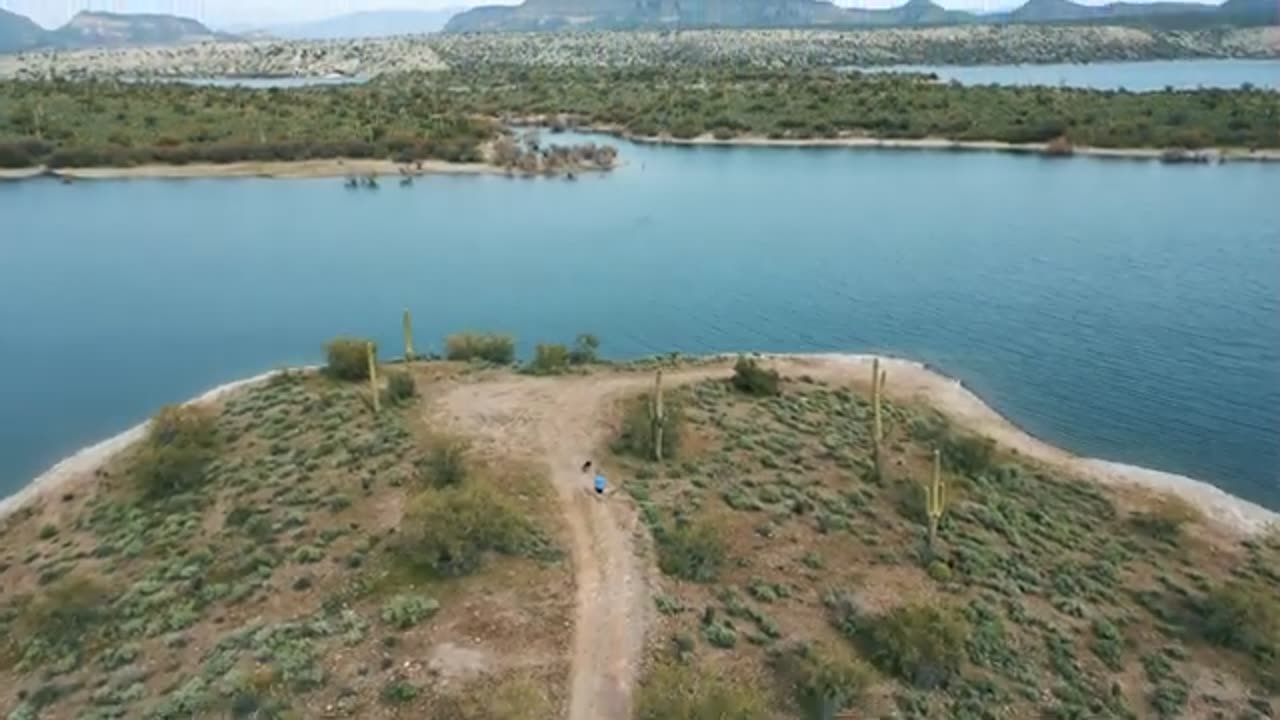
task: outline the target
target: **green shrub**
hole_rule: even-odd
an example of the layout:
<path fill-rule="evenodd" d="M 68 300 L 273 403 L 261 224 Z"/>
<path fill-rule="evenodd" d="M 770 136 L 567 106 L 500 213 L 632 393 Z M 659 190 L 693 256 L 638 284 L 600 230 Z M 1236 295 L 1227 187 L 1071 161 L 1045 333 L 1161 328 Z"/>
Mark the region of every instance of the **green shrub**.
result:
<path fill-rule="evenodd" d="M 673 531 L 660 533 L 657 541 L 659 566 L 664 573 L 687 580 L 704 583 L 715 582 L 725 562 L 726 551 L 721 535 L 716 528 L 705 522 L 698 522 L 679 527 Z"/>
<path fill-rule="evenodd" d="M 482 564 L 485 553 L 492 552 L 513 555 L 528 552 L 538 543 L 537 533 L 511 502 L 482 485 L 470 484 L 464 486 L 424 492 L 411 503 L 402 526 L 403 542 L 400 550 L 407 561 L 424 566 L 440 576 L 461 576 L 476 571 Z"/>
<path fill-rule="evenodd" d="M 397 595 L 388 601 L 383 607 L 380 616 L 383 621 L 401 630 L 409 629 L 435 614 L 439 610 L 439 605 L 435 600 L 414 595 Z"/>
<path fill-rule="evenodd" d="M 1176 545 L 1182 540 L 1184 526 L 1189 523 L 1201 522 L 1204 515 L 1195 507 L 1180 497 L 1168 493 L 1153 502 L 1150 507 L 1131 516 L 1130 521 L 1134 528 L 1154 539 L 1167 544 Z"/>
<path fill-rule="evenodd" d="M 965 657 L 970 630 L 963 614 L 951 608 L 932 605 L 917 604 L 897 608 L 865 624 L 866 634 L 865 641 L 872 658 L 881 669 L 921 688 L 934 688 L 945 684 L 958 673 Z"/>
<path fill-rule="evenodd" d="M 1280 596 L 1264 585 L 1234 580 L 1211 591 L 1200 603 L 1201 631 L 1205 638 L 1218 645 L 1247 653 L 1253 661 L 1254 670 L 1264 684 L 1273 689 L 1280 688 Z"/>
<path fill-rule="evenodd" d="M 360 338 L 341 337 L 332 340 L 325 345 L 327 362 L 326 371 L 330 376 L 341 380 L 356 381 L 369 379 L 368 348 L 372 341 Z M 374 350 L 376 359 L 376 344 Z"/>
<path fill-rule="evenodd" d="M 404 680 L 396 679 L 384 686 L 381 692 L 381 698 L 384 703 L 393 705 L 409 703 L 418 697 L 419 693 L 419 688 Z"/>
<path fill-rule="evenodd" d="M 47 523 L 41 526 L 38 535 L 39 539 L 46 540 L 54 538 L 58 533 L 58 529 L 56 525 Z"/>
<path fill-rule="evenodd" d="M 651 416 L 650 400 L 649 395 L 629 400 L 625 405 L 621 429 L 612 446 L 613 452 L 648 460 L 653 460 L 655 443 L 654 426 Z M 678 403 L 666 400 L 664 410 L 663 435 L 663 457 L 666 462 L 676 458 L 679 451 L 683 415 L 681 407 Z"/>
<path fill-rule="evenodd" d="M 707 623 L 702 626 L 703 634 L 709 644 L 715 647 L 723 649 L 730 649 L 736 646 L 737 640 L 737 632 L 728 621 Z"/>
<path fill-rule="evenodd" d="M 409 400 L 416 396 L 416 384 L 411 374 L 407 372 L 393 372 L 388 374 L 387 399 L 394 404 L 399 404 Z"/>
<path fill-rule="evenodd" d="M 14 620 L 12 641 L 26 645 L 25 655 L 29 658 L 40 659 L 75 651 L 104 627 L 109 619 L 111 598 L 101 586 L 85 577 L 65 578 L 41 593 L 29 604 L 25 606 Z"/>
<path fill-rule="evenodd" d="M 945 583 L 950 581 L 952 576 L 951 568 L 945 563 L 939 560 L 935 560 L 929 564 L 927 571 L 931 578 L 940 583 Z"/>
<path fill-rule="evenodd" d="M 645 680 L 638 693 L 636 705 L 636 720 L 766 720 L 772 717 L 767 698 L 762 690 L 750 684 L 737 682 L 714 675 L 702 667 L 665 664 L 655 668 Z"/>
<path fill-rule="evenodd" d="M 744 356 L 740 356 L 735 364 L 732 382 L 734 388 L 749 395 L 760 396 L 771 396 L 778 395 L 780 391 L 780 377 L 777 371 L 764 368 L 754 359 Z"/>
<path fill-rule="evenodd" d="M 570 365 L 570 350 L 562 344 L 538 344 L 535 348 L 535 356 L 527 368 L 528 372 L 538 375 L 550 375 L 564 372 Z"/>
<path fill-rule="evenodd" d="M 808 717 L 829 717 L 823 712 L 838 712 L 855 706 L 863 696 L 872 680 L 872 672 L 864 663 L 844 653 L 827 648 L 811 648 L 807 645 L 797 645 L 772 657 L 774 670 L 785 687 L 789 688 Z"/>
<path fill-rule="evenodd" d="M 146 441 L 134 459 L 131 471 L 135 481 L 146 495 L 156 498 L 164 497 L 198 488 L 203 482 L 207 465 L 213 459 L 217 442 L 214 418 L 202 409 L 189 406 L 168 406 L 160 410 L 151 420 Z"/>
<path fill-rule="evenodd" d="M 464 361 L 481 360 L 500 365 L 510 365 L 515 360 L 515 344 L 512 336 L 499 334 L 460 333 L 446 337 L 446 359 L 453 361 Z"/>
<path fill-rule="evenodd" d="M 588 333 L 577 335 L 573 348 L 569 353 L 569 362 L 573 365 L 579 365 L 595 363 L 598 358 L 599 339 L 595 335 Z"/>
<path fill-rule="evenodd" d="M 988 469 L 994 460 L 995 444 L 991 438 L 954 432 L 948 432 L 942 442 L 942 459 L 946 468 L 959 474 L 971 476 L 979 475 Z"/>
<path fill-rule="evenodd" d="M 429 484 L 437 488 L 454 487 L 462 485 L 466 481 L 468 469 L 466 458 L 469 447 L 467 442 L 457 439 L 446 438 L 434 441 L 427 457 L 419 463 L 419 470 Z"/>

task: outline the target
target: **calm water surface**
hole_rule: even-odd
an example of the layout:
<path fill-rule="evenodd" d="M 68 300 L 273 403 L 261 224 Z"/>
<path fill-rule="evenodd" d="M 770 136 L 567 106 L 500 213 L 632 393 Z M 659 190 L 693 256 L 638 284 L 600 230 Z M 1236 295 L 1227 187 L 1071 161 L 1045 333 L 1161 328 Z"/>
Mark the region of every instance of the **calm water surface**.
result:
<path fill-rule="evenodd" d="M 1256 87 L 1280 90 L 1280 60 L 1226 60 L 1182 60 L 1160 61 L 971 66 L 897 66 L 869 69 L 874 71 L 935 73 L 944 81 L 955 80 L 966 85 L 980 85 L 985 84 L 1063 86 L 1140 91 L 1161 90 L 1168 86 L 1180 89 L 1209 88 L 1238 88 L 1246 82 Z"/>
<path fill-rule="evenodd" d="M 229 380 L 283 365 L 318 362 L 324 340 L 340 333 L 368 334 L 396 348 L 401 308 L 413 308 L 420 348 L 459 328 L 513 331 L 526 351 L 536 341 L 568 341 L 581 330 L 597 332 L 614 358 L 670 351 L 882 351 L 926 360 L 963 381 L 1028 431 L 1079 452 L 1189 474 L 1280 509 L 1280 229 L 1280 167 L 1255 164 L 1192 167 L 1078 158 L 1065 161 L 976 153 L 642 147 L 622 144 L 628 165 L 607 178 L 523 181 L 496 177 L 432 177 L 405 188 L 347 191 L 339 179 L 0 183 L 0 494 L 13 491 L 61 457 L 143 419 L 158 407 Z"/>

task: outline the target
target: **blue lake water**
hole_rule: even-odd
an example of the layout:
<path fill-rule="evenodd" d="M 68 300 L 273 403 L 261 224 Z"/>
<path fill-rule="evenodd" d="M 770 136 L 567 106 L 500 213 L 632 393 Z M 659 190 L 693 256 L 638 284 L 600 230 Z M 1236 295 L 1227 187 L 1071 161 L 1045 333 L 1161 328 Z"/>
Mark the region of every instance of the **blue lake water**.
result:
<path fill-rule="evenodd" d="M 216 384 L 279 366 L 319 362 L 322 342 L 339 333 L 371 334 L 390 349 L 398 346 L 401 308 L 413 309 L 419 347 L 439 347 L 444 334 L 466 328 L 515 332 L 525 353 L 537 341 L 570 341 L 578 331 L 597 332 L 608 356 L 625 357 L 670 351 L 881 351 L 926 360 L 965 383 L 1030 432 L 1078 452 L 1187 474 L 1280 509 L 1280 260 L 1280 165 L 1191 166 L 1081 158 L 1054 160 L 986 153 L 645 147 L 619 143 L 626 166 L 609 176 L 570 181 L 441 176 L 421 179 L 411 188 L 348 191 L 339 179 L 50 182 L 0 183 L 0 495 L 13 491 L 60 458 Z"/>
<path fill-rule="evenodd" d="M 171 83 L 215 87 L 257 89 L 293 89 L 305 87 L 317 87 L 368 83 L 368 78 L 361 76 L 287 76 L 285 77 L 161 77 L 132 80 L 136 82 Z"/>
<path fill-rule="evenodd" d="M 1254 60 L 1234 59 L 1212 60 L 1199 59 L 1160 61 L 968 66 L 922 66 L 909 65 L 869 68 L 865 71 L 936 73 L 942 81 L 956 81 L 966 85 L 979 84 L 1065 86 L 1115 90 L 1146 91 L 1161 90 L 1169 86 L 1179 89 L 1210 88 L 1238 88 L 1247 83 L 1259 88 L 1280 89 L 1280 60 Z"/>

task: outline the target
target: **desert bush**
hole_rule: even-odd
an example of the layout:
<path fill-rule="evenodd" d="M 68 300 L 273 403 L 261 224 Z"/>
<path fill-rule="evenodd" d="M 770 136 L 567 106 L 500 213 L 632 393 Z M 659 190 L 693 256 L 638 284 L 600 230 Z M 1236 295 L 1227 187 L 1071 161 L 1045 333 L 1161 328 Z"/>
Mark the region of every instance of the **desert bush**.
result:
<path fill-rule="evenodd" d="M 390 705 L 396 705 L 408 703 L 417 698 L 420 692 L 418 688 L 412 684 L 402 679 L 396 679 L 384 686 L 380 695 L 383 702 Z"/>
<path fill-rule="evenodd" d="M 401 371 L 389 373 L 386 394 L 388 399 L 391 403 L 398 404 L 407 401 L 416 395 L 416 385 L 411 373 Z"/>
<path fill-rule="evenodd" d="M 453 361 L 466 361 L 481 360 L 500 365 L 510 365 L 515 360 L 515 346 L 514 339 L 508 335 L 488 333 L 460 333 L 446 337 L 446 359 Z"/>
<path fill-rule="evenodd" d="M 100 584 L 83 577 L 69 577 L 57 582 L 20 609 L 13 623 L 14 632 L 11 641 L 18 644 L 19 652 L 28 660 L 37 661 L 78 649 L 101 629 L 109 618 L 111 598 Z"/>
<path fill-rule="evenodd" d="M 439 605 L 435 600 L 415 595 L 397 595 L 389 600 L 383 607 L 380 614 L 382 621 L 400 630 L 405 630 L 418 625 L 421 621 L 430 617 L 438 611 Z"/>
<path fill-rule="evenodd" d="M 945 434 L 941 442 L 942 459 L 947 469 L 963 475 L 976 476 L 987 470 L 994 460 L 995 444 L 991 438 L 952 431 Z"/>
<path fill-rule="evenodd" d="M 451 438 L 438 438 L 432 442 L 432 446 L 426 458 L 419 463 L 419 471 L 428 483 L 438 488 L 461 486 L 467 478 L 468 468 L 466 460 L 469 444 L 462 440 Z"/>
<path fill-rule="evenodd" d="M 325 345 L 327 361 L 326 370 L 329 375 L 337 379 L 352 381 L 365 380 L 369 379 L 368 354 L 368 347 L 370 341 L 360 338 L 339 337 L 331 341 Z M 374 350 L 376 358 L 376 344 Z"/>
<path fill-rule="evenodd" d="M 593 363 L 597 361 L 600 341 L 594 334 L 584 333 L 578 335 L 575 341 L 573 349 L 569 352 L 569 363 L 575 365 L 580 365 Z"/>
<path fill-rule="evenodd" d="M 1201 632 L 1207 640 L 1221 646 L 1245 652 L 1254 660 L 1254 670 L 1270 688 L 1280 688 L 1280 596 L 1263 584 L 1240 581 L 1233 581 L 1212 590 L 1200 602 L 1198 607 L 1201 623 Z"/>
<path fill-rule="evenodd" d="M 958 673 L 965 658 L 970 629 L 962 613 L 947 607 L 924 604 L 914 604 L 897 608 L 865 624 L 865 643 L 873 660 L 881 669 L 921 688 L 932 688 L 944 685 Z"/>
<path fill-rule="evenodd" d="M 1182 538 L 1184 526 L 1189 523 L 1195 523 L 1203 520 L 1203 515 L 1200 510 L 1180 497 L 1170 494 L 1166 494 L 1153 501 L 1147 509 L 1133 514 L 1129 520 L 1135 529 L 1161 542 L 1176 545 Z"/>
<path fill-rule="evenodd" d="M 664 573 L 684 579 L 702 583 L 715 582 L 725 562 L 726 550 L 720 533 L 710 523 L 699 521 L 678 527 L 674 530 L 659 533 L 657 540 L 659 566 Z"/>
<path fill-rule="evenodd" d="M 549 375 L 564 372 L 570 364 L 570 350 L 563 344 L 538 344 L 535 348 L 535 355 L 527 368 L 528 372 L 538 375 Z"/>
<path fill-rule="evenodd" d="M 747 394 L 758 396 L 772 396 L 780 393 L 780 377 L 777 371 L 764 368 L 754 359 L 744 356 L 740 356 L 735 364 L 732 382 L 734 388 Z"/>
<path fill-rule="evenodd" d="M 512 555 L 528 552 L 537 546 L 538 536 L 533 527 L 509 501 L 483 485 L 469 484 L 436 491 L 426 491 L 413 500 L 402 524 L 403 541 L 399 550 L 406 561 L 419 565 L 441 576 L 462 576 L 476 571 L 482 564 L 486 553 L 493 552 Z"/>
<path fill-rule="evenodd" d="M 872 679 L 872 671 L 867 665 L 846 653 L 825 647 L 813 648 L 806 644 L 799 644 L 775 654 L 772 658 L 772 666 L 779 679 L 795 698 L 808 717 L 830 717 L 825 712 L 838 712 L 855 706 L 863 696 Z"/>
<path fill-rule="evenodd" d="M 638 692 L 636 717 L 640 720 L 765 720 L 771 717 L 766 696 L 760 689 L 746 683 L 735 682 L 713 674 L 702 667 L 663 664 L 653 670 Z"/>
<path fill-rule="evenodd" d="M 216 437 L 215 421 L 212 415 L 201 409 L 189 406 L 167 406 L 159 411 L 151 420 L 146 441 L 134 458 L 130 473 L 146 496 L 164 497 L 197 488 L 203 483 L 206 467 L 215 455 Z"/>
<path fill-rule="evenodd" d="M 630 455 L 641 459 L 650 460 L 654 458 L 654 426 L 651 416 L 650 396 L 646 395 L 632 399 L 625 404 L 620 432 L 612 445 L 612 450 L 618 454 Z M 668 461 L 677 457 L 680 444 L 680 438 L 683 416 L 680 404 L 667 398 L 664 409 L 663 438 L 663 458 Z"/>

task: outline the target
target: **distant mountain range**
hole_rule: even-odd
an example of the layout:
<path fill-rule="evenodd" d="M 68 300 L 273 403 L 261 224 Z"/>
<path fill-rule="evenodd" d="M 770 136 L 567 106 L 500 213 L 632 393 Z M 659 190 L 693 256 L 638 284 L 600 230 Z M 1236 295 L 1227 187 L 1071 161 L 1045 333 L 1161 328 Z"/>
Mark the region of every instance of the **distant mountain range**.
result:
<path fill-rule="evenodd" d="M 358 12 L 311 22 L 252 28 L 254 33 L 284 39 L 312 39 L 369 38 L 439 32 L 451 18 L 464 8 L 455 7 L 434 11 L 394 10 Z"/>
<path fill-rule="evenodd" d="M 231 38 L 232 36 L 212 31 L 196 20 L 168 15 L 150 14 L 121 14 L 101 12 L 80 12 L 60 28 L 53 30 L 46 30 L 22 15 L 0 10 L 0 54 L 40 49 L 72 49 L 90 47 L 112 47 L 132 45 L 172 44 Z"/>
<path fill-rule="evenodd" d="M 1278 0 L 1229 0 L 1220 6 L 1189 2 L 1115 3 L 1095 6 L 1078 4 L 1069 0 L 1030 0 L 1008 12 L 980 14 L 946 9 L 931 0 L 908 0 L 905 5 L 879 10 L 840 7 L 824 0 L 526 0 L 518 6 L 480 6 L 454 16 L 444 28 L 446 32 L 468 32 L 633 29 L 817 27 L 876 27 L 1014 23 L 1139 24 L 1173 27 L 1204 27 L 1216 25 L 1270 25 L 1278 23 Z"/>

